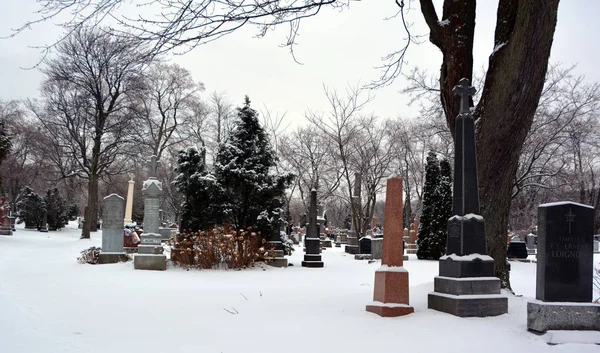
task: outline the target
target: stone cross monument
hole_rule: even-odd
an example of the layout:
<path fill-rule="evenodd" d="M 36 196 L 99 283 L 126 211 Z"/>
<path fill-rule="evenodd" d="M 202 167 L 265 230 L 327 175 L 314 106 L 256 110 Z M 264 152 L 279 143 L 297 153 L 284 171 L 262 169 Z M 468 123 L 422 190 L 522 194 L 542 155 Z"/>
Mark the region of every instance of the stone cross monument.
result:
<path fill-rule="evenodd" d="M 487 255 L 484 220 L 480 213 L 479 204 L 474 120 L 469 107 L 470 97 L 475 93 L 475 89 L 469 85 L 469 79 L 463 78 L 453 90 L 453 94 L 461 96 L 461 110 L 455 121 L 455 151 L 453 197 L 453 215 L 448 221 L 446 255 L 439 259 L 439 275 L 434 280 L 434 291 L 428 295 L 428 307 L 462 317 L 477 316 L 481 317 L 501 315 L 507 312 L 507 298 L 500 295 L 500 280 L 494 277 L 494 259 Z"/>
<path fill-rule="evenodd" d="M 138 253 L 134 258 L 134 269 L 159 270 L 166 270 L 166 257 L 163 253 L 163 249 L 159 232 L 160 221 L 159 216 L 160 203 L 162 194 L 162 183 L 156 177 L 156 170 L 159 163 L 156 156 L 152 156 L 148 164 L 150 169 L 150 178 L 143 183 L 142 189 L 144 196 L 144 215 L 143 232 L 141 236 L 141 243 L 138 247 Z"/>
<path fill-rule="evenodd" d="M 302 266 L 315 268 L 325 266 L 321 259 L 320 248 L 320 241 L 318 233 L 317 216 L 317 191 L 313 188 L 311 195 L 307 230 L 305 238 L 305 242 L 306 252 L 304 256 L 304 261 L 302 261 Z"/>

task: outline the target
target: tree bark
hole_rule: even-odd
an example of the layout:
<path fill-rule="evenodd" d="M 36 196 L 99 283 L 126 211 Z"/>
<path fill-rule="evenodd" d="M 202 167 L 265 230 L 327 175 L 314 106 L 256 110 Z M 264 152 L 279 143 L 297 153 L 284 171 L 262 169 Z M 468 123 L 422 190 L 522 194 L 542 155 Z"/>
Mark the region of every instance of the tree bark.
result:
<path fill-rule="evenodd" d="M 486 222 L 486 235 L 488 252 L 495 260 L 496 274 L 501 280 L 504 287 L 510 288 L 509 273 L 510 268 L 506 259 L 508 220 L 513 184 L 523 143 L 530 128 L 542 91 L 555 29 L 559 0 L 499 0 L 494 50 L 489 59 L 489 67 L 480 100 L 474 113 L 477 124 L 477 154 L 479 183 L 482 214 Z M 439 22 L 431 0 L 420 0 L 423 14 L 431 31 L 430 41 L 441 49 L 444 56 L 440 78 L 441 98 L 450 131 L 454 132 L 454 120 L 458 112 L 459 100 L 452 97 L 452 89 L 461 77 L 472 78 L 472 48 L 475 19 L 475 1 L 459 1 L 445 0 L 443 21 Z"/>
<path fill-rule="evenodd" d="M 82 231 L 81 239 L 89 239 L 91 230 L 96 227 L 95 218 L 96 220 L 98 197 L 98 181 L 97 176 L 92 174 L 88 181 L 88 200 L 84 215 L 84 223 Z"/>

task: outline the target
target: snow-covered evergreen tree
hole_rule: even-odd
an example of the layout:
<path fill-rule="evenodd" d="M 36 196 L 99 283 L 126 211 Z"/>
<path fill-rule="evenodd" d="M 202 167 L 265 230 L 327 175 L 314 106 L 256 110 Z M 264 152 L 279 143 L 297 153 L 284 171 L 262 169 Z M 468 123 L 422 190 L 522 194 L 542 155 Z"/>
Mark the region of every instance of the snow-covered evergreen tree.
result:
<path fill-rule="evenodd" d="M 56 188 L 46 190 L 46 193 L 44 197 L 44 202 L 46 206 L 47 212 L 47 222 L 49 230 L 57 230 L 62 228 L 68 224 L 69 216 L 69 208 L 66 201 L 61 196 L 58 189 Z"/>
<path fill-rule="evenodd" d="M 439 211 L 435 208 L 438 203 L 436 200 L 437 196 L 436 190 L 439 180 L 440 168 L 436 153 L 429 151 L 427 158 L 427 162 L 425 170 L 425 183 L 423 189 L 423 204 L 420 218 L 417 243 L 418 245 L 417 255 L 418 259 L 432 259 L 431 246 L 432 238 L 439 227 L 437 223 L 439 218 L 436 213 Z"/>
<path fill-rule="evenodd" d="M 437 228 L 434 232 L 430 241 L 429 240 L 430 252 L 430 257 L 433 259 L 438 259 L 445 254 L 447 233 L 447 221 L 452 215 L 452 205 L 453 201 L 452 196 L 452 172 L 449 161 L 447 159 L 443 159 L 440 163 L 440 168 L 439 181 L 436 188 L 436 208 L 435 217 L 437 217 L 435 224 Z"/>
<path fill-rule="evenodd" d="M 37 228 L 41 228 L 44 214 L 46 206 L 43 198 L 28 186 L 22 189 L 20 200 L 16 203 L 17 211 L 18 223 L 26 222 L 26 227 Z"/>
<path fill-rule="evenodd" d="M 179 151 L 177 172 L 179 173 L 173 182 L 178 190 L 184 195 L 184 200 L 182 208 L 181 225 L 182 230 L 192 231 L 205 230 L 209 227 L 219 223 L 218 215 L 215 209 L 215 200 L 218 196 L 219 191 L 219 187 L 214 176 L 207 170 L 205 158 L 206 152 L 204 146 L 198 148 L 192 147 Z"/>
<path fill-rule="evenodd" d="M 277 157 L 269 142 L 267 134 L 260 125 L 257 112 L 250 107 L 250 99 L 246 96 L 243 108 L 237 108 L 237 117 L 232 130 L 227 140 L 219 146 L 215 166 L 215 175 L 222 192 L 219 196 L 222 220 L 234 226 L 238 229 L 244 229 L 251 226 L 256 227 L 259 217 L 262 221 L 276 217 L 273 200 L 283 196 L 285 190 L 294 178 L 292 174 L 279 175 L 275 173 L 275 168 Z M 274 233 L 272 229 L 259 229 L 265 238 L 269 238 Z"/>

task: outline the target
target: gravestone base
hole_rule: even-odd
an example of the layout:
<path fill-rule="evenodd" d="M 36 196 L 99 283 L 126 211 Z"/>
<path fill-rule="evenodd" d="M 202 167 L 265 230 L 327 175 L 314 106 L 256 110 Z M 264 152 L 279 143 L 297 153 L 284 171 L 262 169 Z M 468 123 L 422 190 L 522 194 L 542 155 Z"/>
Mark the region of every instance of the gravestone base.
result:
<path fill-rule="evenodd" d="M 366 311 L 371 312 L 386 317 L 407 315 L 414 312 L 414 308 L 409 305 L 409 273 L 401 266 L 395 266 L 391 267 L 383 264 L 375 273 L 373 304 L 372 302 L 366 306 Z"/>
<path fill-rule="evenodd" d="M 487 255 L 474 254 L 465 256 L 457 256 L 453 254 L 451 255 L 442 256 L 439 261 L 439 275 L 443 277 L 452 277 L 456 278 L 471 277 L 494 277 L 494 259 Z"/>
<path fill-rule="evenodd" d="M 167 265 L 166 262 L 166 255 L 142 254 L 136 254 L 134 257 L 134 269 L 139 270 L 158 270 L 162 271 L 166 270 Z"/>
<path fill-rule="evenodd" d="M 7 236 L 11 236 L 13 235 L 12 228 L 9 226 L 0 226 L 0 235 Z"/>
<path fill-rule="evenodd" d="M 332 246 L 332 241 L 328 239 L 324 239 L 326 240 L 322 240 L 321 243 L 323 248 L 331 248 Z"/>
<path fill-rule="evenodd" d="M 287 259 L 284 257 L 275 257 L 275 258 L 268 260 L 268 265 L 275 267 L 281 268 L 282 267 L 284 268 L 288 266 L 288 259 Z"/>
<path fill-rule="evenodd" d="M 371 260 L 373 259 L 371 254 L 355 254 L 354 259 L 357 260 Z"/>
<path fill-rule="evenodd" d="M 137 249 L 139 254 L 151 254 L 158 255 L 163 254 L 164 249 L 161 244 L 157 245 L 140 244 L 142 245 L 138 245 Z"/>
<path fill-rule="evenodd" d="M 109 264 L 129 261 L 129 259 L 125 252 L 121 252 L 123 253 L 115 252 L 101 252 L 99 255 L 98 259 L 98 263 L 101 264 Z"/>
<path fill-rule="evenodd" d="M 359 253 L 359 246 L 357 245 L 346 245 L 345 247 L 345 251 L 346 253 L 354 255 Z"/>
<path fill-rule="evenodd" d="M 335 243 L 335 247 L 337 247 L 341 248 L 341 245 L 343 244 L 339 243 Z"/>
<path fill-rule="evenodd" d="M 347 244 L 345 247 L 345 252 L 351 254 L 359 254 L 359 251 L 360 252 L 358 239 L 356 235 L 356 231 L 350 230 L 347 235 Z"/>
<path fill-rule="evenodd" d="M 414 244 L 408 243 L 406 249 L 406 253 L 409 254 L 416 254 L 418 249 L 418 248 L 417 244 Z"/>
<path fill-rule="evenodd" d="M 276 256 L 274 258 L 267 260 L 267 264 L 274 267 L 287 267 L 288 265 L 288 261 L 284 256 L 284 251 L 282 250 L 275 250 L 275 252 Z"/>
<path fill-rule="evenodd" d="M 500 280 L 495 277 L 474 277 L 456 278 L 441 276 L 434 277 L 434 292 L 428 294 L 428 308 L 444 312 L 461 317 L 482 317 L 502 315 L 508 312 L 508 298 L 504 296 L 500 295 Z"/>
<path fill-rule="evenodd" d="M 321 255 L 317 254 L 305 254 L 304 257 L 304 261 L 302 261 L 302 267 L 315 268 L 320 268 L 324 267 L 324 264 L 321 258 Z"/>
<path fill-rule="evenodd" d="M 544 302 L 535 300 L 527 303 L 527 326 L 528 330 L 536 332 L 545 332 L 551 330 L 566 330 L 589 331 L 600 331 L 600 304 L 590 303 L 558 302 Z"/>
<path fill-rule="evenodd" d="M 379 302 L 374 302 L 367 305 L 365 310 L 368 312 L 374 313 L 382 317 L 393 317 L 402 316 L 414 313 L 414 309 L 412 306 L 404 304 L 385 303 Z"/>

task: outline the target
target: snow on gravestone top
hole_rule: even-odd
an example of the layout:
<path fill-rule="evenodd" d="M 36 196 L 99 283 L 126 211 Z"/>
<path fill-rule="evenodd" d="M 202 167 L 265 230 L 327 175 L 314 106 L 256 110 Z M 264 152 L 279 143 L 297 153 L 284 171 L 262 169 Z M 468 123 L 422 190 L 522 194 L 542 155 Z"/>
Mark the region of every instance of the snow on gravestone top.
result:
<path fill-rule="evenodd" d="M 102 252 L 123 252 L 123 245 L 124 239 L 123 232 L 124 226 L 123 221 L 125 214 L 125 202 L 122 196 L 111 194 L 103 199 L 103 206 L 102 223 L 103 227 L 102 232 Z"/>
<path fill-rule="evenodd" d="M 593 239 L 594 209 L 589 206 L 571 202 L 560 202 L 541 205 L 538 209 L 538 241 L 536 291 L 536 299 L 548 302 L 591 302 L 592 298 L 593 274 Z"/>

